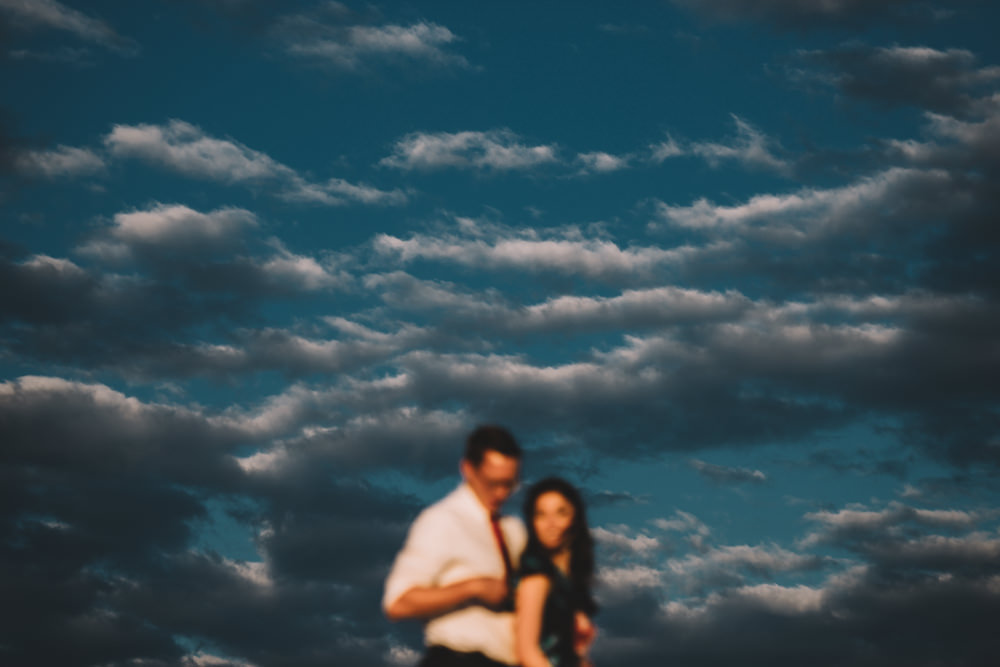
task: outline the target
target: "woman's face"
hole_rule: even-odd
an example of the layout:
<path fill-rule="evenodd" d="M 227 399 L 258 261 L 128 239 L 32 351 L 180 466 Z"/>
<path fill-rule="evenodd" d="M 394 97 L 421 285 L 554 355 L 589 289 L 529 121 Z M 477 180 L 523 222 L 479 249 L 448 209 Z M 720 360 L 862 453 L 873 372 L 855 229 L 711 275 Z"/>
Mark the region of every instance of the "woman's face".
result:
<path fill-rule="evenodd" d="M 563 547 L 568 543 L 569 529 L 573 522 L 575 511 L 571 503 L 561 494 L 555 491 L 548 491 L 540 495 L 536 500 L 533 519 L 533 527 L 541 545 L 550 550 L 557 550 Z"/>

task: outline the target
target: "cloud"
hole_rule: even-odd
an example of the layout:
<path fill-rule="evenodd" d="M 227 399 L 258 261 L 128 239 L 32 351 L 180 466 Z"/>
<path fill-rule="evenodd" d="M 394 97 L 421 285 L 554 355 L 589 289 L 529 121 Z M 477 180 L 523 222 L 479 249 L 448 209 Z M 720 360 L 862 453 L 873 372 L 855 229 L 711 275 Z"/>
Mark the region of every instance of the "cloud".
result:
<path fill-rule="evenodd" d="M 576 160 L 580 165 L 580 171 L 585 174 L 590 173 L 608 173 L 622 170 L 628 168 L 632 159 L 631 155 L 619 156 L 603 152 L 588 152 L 578 154 Z"/>
<path fill-rule="evenodd" d="M 155 204 L 151 209 L 115 214 L 110 236 L 129 244 L 187 245 L 227 241 L 240 234 L 246 229 L 256 227 L 258 223 L 255 215 L 244 209 L 226 208 L 207 213 L 201 213 L 182 205 Z"/>
<path fill-rule="evenodd" d="M 156 166 L 174 171 L 188 177 L 206 179 L 223 183 L 253 186 L 268 185 L 277 189 L 277 195 L 290 201 L 328 205 L 342 205 L 349 202 L 382 205 L 398 205 L 407 202 L 407 195 L 399 190 L 383 191 L 368 185 L 353 184 L 336 177 L 322 183 L 310 182 L 291 168 L 262 153 L 233 140 L 214 138 L 190 123 L 175 119 L 164 125 L 115 125 L 103 141 L 111 155 L 118 158 L 139 159 Z"/>
<path fill-rule="evenodd" d="M 982 616 L 1000 608 L 1000 590 L 997 560 L 1000 539 L 985 524 L 995 521 L 996 513 L 933 508 L 925 509 L 894 503 L 882 509 L 854 507 L 812 513 L 806 517 L 836 531 L 836 546 L 848 549 L 862 560 L 848 560 L 791 551 L 779 545 L 722 545 L 664 561 L 661 566 L 638 565 L 608 568 L 607 579 L 601 579 L 602 636 L 595 648 L 595 659 L 625 659 L 636 665 L 661 665 L 663 660 L 721 666 L 750 655 L 763 662 L 793 663 L 821 652 L 829 665 L 894 663 L 929 664 L 951 654 L 940 643 L 962 642 L 962 664 L 978 664 L 991 650 L 990 631 Z M 777 577 L 792 578 L 820 570 L 833 570 L 814 585 L 778 582 Z M 680 512 L 675 519 L 662 521 L 663 527 L 682 529 L 699 522 Z M 877 630 L 879 640 L 858 644 L 847 641 Z M 924 530 L 944 528 L 961 534 L 948 535 L 923 534 Z M 957 614 L 965 619 L 959 626 L 945 622 Z M 719 644 L 717 634 L 727 627 L 727 643 Z M 817 545 L 810 536 L 799 543 L 800 548 Z M 749 576 L 765 578 L 759 582 L 748 581 Z"/>
<path fill-rule="evenodd" d="M 610 529 L 596 525 L 592 530 L 593 537 L 601 549 L 609 549 L 620 557 L 646 559 L 654 555 L 663 548 L 660 542 L 657 538 L 640 533 L 632 537 L 628 535 L 630 531 L 627 526 L 615 526 Z"/>
<path fill-rule="evenodd" d="M 980 120 L 967 120 L 941 114 L 926 113 L 926 131 L 930 139 L 923 141 L 913 139 L 903 140 L 887 140 L 885 145 L 890 156 L 900 158 L 911 164 L 928 167 L 935 167 L 952 170 L 958 173 L 981 170 L 991 174 L 1000 169 L 1000 112 L 993 112 Z M 987 193 L 974 191 L 975 198 L 982 202 L 981 206 L 990 206 L 995 202 Z"/>
<path fill-rule="evenodd" d="M 599 507 L 612 506 L 622 504 L 630 505 L 643 504 L 648 504 L 650 499 L 647 495 L 637 496 L 633 494 L 626 492 L 607 490 L 602 490 L 587 494 L 588 501 L 588 505 L 592 507 Z"/>
<path fill-rule="evenodd" d="M 402 271 L 388 274 L 371 274 L 365 278 L 365 286 L 375 291 L 385 303 L 401 310 L 422 313 L 432 313 L 442 319 L 438 328 L 501 333 L 515 336 L 528 333 L 606 331 L 653 329 L 675 325 L 735 319 L 751 305 L 745 296 L 733 291 L 723 293 L 668 287 L 625 289 L 620 294 L 609 296 L 555 296 L 536 304 L 515 304 L 497 294 L 464 290 L 457 285 L 440 281 L 421 280 Z"/>
<path fill-rule="evenodd" d="M 203 213 L 180 204 L 153 203 L 149 208 L 115 214 L 110 226 L 100 230 L 77 250 L 82 254 L 113 267 L 128 261 L 138 262 L 153 276 L 168 283 L 179 279 L 200 294 L 229 293 L 235 295 L 254 294 L 257 298 L 272 292 L 315 291 L 343 286 L 349 279 L 345 274 L 321 263 L 313 257 L 292 252 L 276 239 L 267 240 L 260 256 L 235 255 L 255 240 L 246 233 L 260 227 L 256 215 L 245 209 L 229 207 Z M 161 286 L 154 282 L 149 289 Z"/>
<path fill-rule="evenodd" d="M 672 601 L 651 610 L 645 600 L 618 602 L 604 613 L 624 616 L 628 625 L 620 624 L 610 629 L 595 649 L 595 661 L 616 658 L 634 665 L 651 666 L 668 661 L 679 664 L 726 665 L 754 656 L 758 663 L 816 661 L 817 654 L 823 656 L 819 664 L 906 664 L 929 665 L 936 661 L 955 661 L 955 654 L 948 648 L 957 644 L 963 647 L 957 663 L 969 666 L 990 660 L 992 640 L 984 616 L 997 610 L 998 597 L 978 580 L 921 578 L 916 581 L 881 582 L 862 569 L 844 576 L 831 576 L 822 587 L 766 583 L 730 588 L 694 600 Z M 959 615 L 961 623 L 948 622 Z"/>
<path fill-rule="evenodd" d="M 749 123 L 732 113 L 732 118 L 736 126 L 737 136 L 728 143 L 706 142 L 687 142 L 679 143 L 669 135 L 666 141 L 650 146 L 650 156 L 652 161 L 658 163 L 680 156 L 693 156 L 702 158 L 714 169 L 722 163 L 731 161 L 739 163 L 748 168 L 768 170 L 783 174 L 789 174 L 792 166 L 787 160 L 774 154 L 774 150 L 781 151 L 780 146 Z"/>
<path fill-rule="evenodd" d="M 152 474 L 157 470 L 170 473 L 176 479 L 196 483 L 211 480 L 222 483 L 233 478 L 238 469 L 226 460 L 225 453 L 248 435 L 239 427 L 224 420 L 207 417 L 198 410 L 174 406 L 145 403 L 103 385 L 77 382 L 54 377 L 26 376 L 0 383 L 0 411 L 4 416 L 6 446 L 4 461 L 19 465 L 42 464 L 53 470 L 73 470 L 76 475 L 87 470 L 102 473 L 127 467 L 137 475 Z"/>
<path fill-rule="evenodd" d="M 495 171 L 526 170 L 557 162 L 557 148 L 553 145 L 525 145 L 519 136 L 507 129 L 500 129 L 483 132 L 472 131 L 431 133 L 417 132 L 409 134 L 396 142 L 391 155 L 382 159 L 379 164 L 403 170 L 429 170 L 447 168 L 457 168 Z"/>
<path fill-rule="evenodd" d="M 13 49 L 8 54 L 11 59 L 22 61 L 33 61 L 47 63 L 67 64 L 79 67 L 87 67 L 95 65 L 91 49 L 84 47 L 77 47 L 61 46 L 52 51 L 42 51 L 27 49 Z"/>
<path fill-rule="evenodd" d="M 89 149 L 59 145 L 53 150 L 31 150 L 18 153 L 15 158 L 16 168 L 20 171 L 30 175 L 38 175 L 52 179 L 60 177 L 72 177 L 96 174 L 104 172 L 107 166 L 103 157 Z"/>
<path fill-rule="evenodd" d="M 230 140 L 221 140 L 207 136 L 196 126 L 180 120 L 172 120 L 166 125 L 115 125 L 103 141 L 111 154 L 117 157 L 138 158 L 157 165 L 169 168 L 187 176 L 216 180 L 231 183 L 290 177 L 294 174 L 291 169 L 275 161 L 267 155 Z"/>
<path fill-rule="evenodd" d="M 704 477 L 717 484 L 735 484 L 747 482 L 760 484 L 767 481 L 767 477 L 762 471 L 742 468 L 724 466 L 708 463 L 695 459 L 691 459 L 688 464 Z"/>
<path fill-rule="evenodd" d="M 887 508 L 880 510 L 856 509 L 845 509 L 834 512 L 824 511 L 807 514 L 805 518 L 820 523 L 823 528 L 804 538 L 802 544 L 806 546 L 833 542 L 851 542 L 862 543 L 874 539 L 897 538 L 903 535 L 902 528 L 909 524 L 925 527 L 947 528 L 955 530 L 973 527 L 981 520 L 976 514 L 961 510 L 925 510 L 894 502 Z"/>
<path fill-rule="evenodd" d="M 238 461 L 247 473 L 264 477 L 281 477 L 298 470 L 319 464 L 333 465 L 340 470 L 393 470 L 405 465 L 408 474 L 435 480 L 454 475 L 454 463 L 460 455 L 460 445 L 471 425 L 468 413 L 406 406 L 376 410 L 326 426 L 314 425 L 306 427 L 297 437 L 286 439 L 279 445 Z M 337 394 L 314 397 L 319 405 L 334 405 Z"/>
<path fill-rule="evenodd" d="M 671 0 L 675 5 L 692 10 L 710 19 L 727 21 L 756 20 L 771 23 L 780 28 L 819 28 L 831 25 L 854 27 L 887 16 L 899 16 L 922 8 L 920 0 L 826 0 L 822 2 L 811 2 L 807 0 Z"/>
<path fill-rule="evenodd" d="M 433 236 L 416 233 L 405 239 L 387 234 L 378 234 L 374 240 L 374 248 L 379 255 L 396 258 L 405 263 L 420 259 L 497 270 L 516 270 L 534 273 L 558 273 L 583 276 L 593 279 L 615 280 L 631 277 L 643 277 L 661 271 L 685 258 L 691 249 L 686 247 L 666 248 L 651 246 L 635 246 L 623 248 L 606 238 L 582 238 L 577 228 L 551 229 L 517 229 L 498 227 L 483 227 L 465 225 L 458 232 Z"/>
<path fill-rule="evenodd" d="M 741 586 L 748 575 L 772 577 L 779 573 L 801 572 L 819 570 L 823 565 L 823 559 L 811 554 L 794 553 L 775 544 L 763 545 L 733 545 L 708 548 L 701 553 L 690 554 L 682 558 L 673 558 L 666 561 L 663 567 L 669 585 L 683 591 L 688 594 L 701 592 L 722 586 Z"/>
<path fill-rule="evenodd" d="M 659 205 L 659 214 L 666 223 L 684 228 L 771 232 L 777 240 L 801 241 L 820 232 L 838 230 L 883 203 L 903 204 L 906 194 L 921 187 L 940 188 L 950 180 L 948 174 L 942 171 L 929 171 L 900 168 L 893 168 L 850 185 L 829 189 L 803 189 L 797 193 L 785 195 L 756 195 L 744 204 L 733 206 L 718 206 L 702 198 L 690 206 Z"/>
<path fill-rule="evenodd" d="M 708 536 L 710 532 L 708 526 L 692 514 L 681 510 L 676 510 L 672 518 L 658 518 L 653 520 L 653 525 L 662 530 L 667 531 L 687 532 L 703 536 Z"/>
<path fill-rule="evenodd" d="M 289 55 L 348 72 L 364 71 L 375 66 L 395 63 L 416 64 L 441 68 L 466 68 L 471 67 L 465 57 L 447 50 L 462 39 L 447 28 L 432 22 L 420 21 L 407 25 L 390 24 L 364 25 L 344 6 L 338 3 L 328 3 L 314 11 L 287 15 L 278 19 L 272 29 Z"/>
<path fill-rule="evenodd" d="M 333 178 L 323 183 L 311 183 L 299 178 L 294 178 L 287 190 L 278 195 L 282 198 L 292 202 L 311 203 L 334 206 L 342 205 L 351 201 L 373 205 L 404 205 L 410 197 L 404 192 L 397 189 L 386 191 L 364 184 L 353 184 L 341 179 Z"/>
<path fill-rule="evenodd" d="M 122 54 L 131 55 L 138 51 L 138 45 L 130 39 L 120 36 L 104 21 L 94 18 L 54 0 L 0 0 L 0 11 L 10 15 L 13 25 L 28 28 L 38 27 L 66 31 L 72 33 L 81 39 L 95 43 Z"/>
<path fill-rule="evenodd" d="M 962 49 L 940 50 L 924 46 L 908 46 L 875 47 L 859 44 L 848 44 L 835 49 L 823 51 L 805 51 L 798 54 L 803 61 L 826 67 L 830 70 L 828 74 L 812 73 L 805 71 L 793 73 L 793 78 L 809 81 L 816 80 L 829 83 L 848 96 L 886 105 L 910 105 L 936 112 L 967 115 L 974 112 L 978 106 L 976 93 L 1000 80 L 1000 66 L 977 67 L 976 58 L 972 52 Z"/>
<path fill-rule="evenodd" d="M 147 208 L 121 212 L 93 232 L 76 251 L 78 261 L 45 255 L 0 258 L 0 288 L 9 294 L 0 315 L 8 352 L 61 365 L 71 359 L 132 378 L 205 376 L 228 379 L 235 373 L 276 369 L 288 375 L 356 367 L 397 350 L 392 344 L 349 341 L 342 344 L 290 331 L 277 334 L 260 324 L 256 314 L 268 301 L 296 299 L 349 287 L 352 278 L 331 256 L 316 257 L 291 251 L 275 240 L 261 242 L 253 236 L 260 226 L 257 217 L 246 209 L 224 208 L 201 213 L 181 204 L 154 204 Z"/>
<path fill-rule="evenodd" d="M 140 400 L 103 385 L 49 377 L 28 376 L 0 383 L 0 414 L 6 444 L 0 457 L 4 478 L 3 526 L 17 547 L 0 549 L 6 599 L 19 613 L 4 615 L 5 627 L 12 632 L 4 647 L 6 657 L 54 664 L 81 658 L 105 662 L 125 655 L 177 662 L 180 638 L 210 636 L 215 647 L 256 664 L 266 664 L 275 650 L 292 655 L 297 644 L 307 655 L 352 656 L 352 664 L 374 665 L 389 648 L 377 605 L 365 606 L 366 592 L 380 581 L 416 507 L 411 499 L 358 482 L 331 480 L 332 468 L 317 457 L 278 476 L 247 475 L 234 456 L 236 449 L 263 443 L 289 424 L 285 419 L 265 416 L 277 406 L 263 406 L 258 413 L 217 412 Z M 242 518 L 259 531 L 254 543 L 263 560 L 244 562 L 198 551 L 196 526 L 208 518 L 205 498 L 243 497 Z M 202 601 L 197 610 L 189 609 L 192 594 Z"/>

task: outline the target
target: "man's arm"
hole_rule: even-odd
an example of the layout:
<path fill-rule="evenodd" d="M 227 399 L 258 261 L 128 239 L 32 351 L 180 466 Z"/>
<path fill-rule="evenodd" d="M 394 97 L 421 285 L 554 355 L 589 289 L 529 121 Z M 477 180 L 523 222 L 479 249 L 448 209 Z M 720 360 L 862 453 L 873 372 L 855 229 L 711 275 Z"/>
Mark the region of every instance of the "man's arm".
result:
<path fill-rule="evenodd" d="M 409 589 L 385 607 L 386 616 L 393 621 L 408 619 L 420 619 L 441 614 L 471 602 L 477 602 L 490 606 L 499 606 L 507 597 L 507 585 L 505 579 L 490 577 L 476 577 L 444 586 L 416 586 Z"/>

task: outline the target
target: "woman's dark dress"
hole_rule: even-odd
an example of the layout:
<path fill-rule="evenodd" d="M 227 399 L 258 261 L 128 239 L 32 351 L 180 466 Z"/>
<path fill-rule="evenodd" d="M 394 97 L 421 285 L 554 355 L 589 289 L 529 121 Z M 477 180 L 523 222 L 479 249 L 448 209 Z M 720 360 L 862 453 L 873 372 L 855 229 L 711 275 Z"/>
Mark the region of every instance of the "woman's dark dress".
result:
<path fill-rule="evenodd" d="M 587 591 L 577 589 L 569 578 L 544 554 L 525 553 L 521 559 L 518 575 L 522 578 L 540 573 L 549 579 L 550 589 L 544 605 L 540 638 L 540 648 L 554 667 L 579 667 L 580 661 L 574 649 L 575 623 L 575 611 L 583 611 L 589 615 L 594 612 L 595 606 Z"/>

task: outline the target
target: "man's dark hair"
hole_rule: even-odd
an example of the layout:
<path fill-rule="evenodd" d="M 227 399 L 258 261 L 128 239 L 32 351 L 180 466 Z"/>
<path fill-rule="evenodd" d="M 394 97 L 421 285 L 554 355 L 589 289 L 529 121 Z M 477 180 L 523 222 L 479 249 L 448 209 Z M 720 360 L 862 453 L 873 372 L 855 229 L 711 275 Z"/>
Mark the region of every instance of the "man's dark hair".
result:
<path fill-rule="evenodd" d="M 519 460 L 522 458 L 522 450 L 512 435 L 505 428 L 495 425 L 480 425 L 473 430 L 466 439 L 464 458 L 474 466 L 479 466 L 482 462 L 486 451 L 495 451 L 505 456 Z"/>

